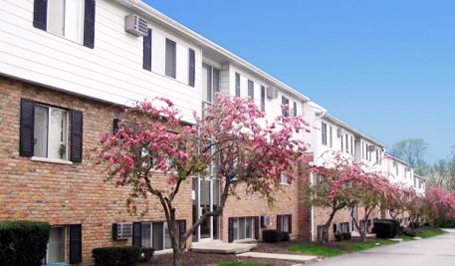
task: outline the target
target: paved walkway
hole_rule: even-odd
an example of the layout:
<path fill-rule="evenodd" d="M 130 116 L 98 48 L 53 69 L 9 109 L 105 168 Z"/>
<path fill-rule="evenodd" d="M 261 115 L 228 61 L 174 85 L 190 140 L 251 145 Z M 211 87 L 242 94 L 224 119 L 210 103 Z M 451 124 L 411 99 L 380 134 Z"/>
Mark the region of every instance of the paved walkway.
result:
<path fill-rule="evenodd" d="M 315 256 L 302 255 L 284 254 L 269 253 L 257 252 L 247 252 L 245 253 L 238 254 L 235 256 L 242 257 L 254 257 L 263 258 L 278 259 L 296 261 L 308 262 L 309 261 L 314 261 L 319 257 Z"/>
<path fill-rule="evenodd" d="M 447 234 L 425 239 L 403 242 L 389 246 L 377 247 L 373 249 L 344 255 L 337 257 L 324 260 L 313 264 L 315 266 L 389 266 L 393 265 L 400 266 L 451 266 L 455 265 L 455 230 L 451 229 L 447 229 Z"/>

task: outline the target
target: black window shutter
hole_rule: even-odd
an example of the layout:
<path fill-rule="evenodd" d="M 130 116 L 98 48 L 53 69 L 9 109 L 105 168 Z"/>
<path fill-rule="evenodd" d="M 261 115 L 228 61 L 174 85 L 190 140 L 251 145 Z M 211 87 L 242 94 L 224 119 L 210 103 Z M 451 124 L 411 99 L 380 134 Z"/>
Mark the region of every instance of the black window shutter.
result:
<path fill-rule="evenodd" d="M 141 240 L 142 236 L 142 223 L 140 222 L 133 222 L 133 228 L 132 241 L 132 245 L 135 246 L 142 246 Z"/>
<path fill-rule="evenodd" d="M 119 125 L 120 119 L 116 118 L 114 119 L 113 120 L 113 134 L 116 134 L 117 133 L 119 129 Z"/>
<path fill-rule="evenodd" d="M 229 243 L 233 242 L 234 238 L 234 227 L 233 229 L 234 224 L 234 220 L 233 218 L 229 218 L 228 221 L 228 241 Z"/>
<path fill-rule="evenodd" d="M 333 232 L 336 233 L 337 229 L 336 231 L 337 225 L 336 223 L 333 223 Z"/>
<path fill-rule="evenodd" d="M 281 221 L 282 223 L 281 215 L 277 215 L 276 220 L 277 218 L 276 225 L 277 223 L 277 228 L 275 228 L 279 231 L 281 231 L 282 226 L 281 225 Z"/>
<path fill-rule="evenodd" d="M 186 220 L 180 220 L 179 222 L 178 220 L 179 232 L 179 236 L 181 237 L 186 231 Z"/>
<path fill-rule="evenodd" d="M 259 238 L 260 221 L 260 217 L 258 216 L 256 217 L 254 217 L 254 236 L 257 241 Z"/>
<path fill-rule="evenodd" d="M 195 52 L 193 49 L 189 49 L 189 86 L 194 87 L 195 85 Z"/>
<path fill-rule="evenodd" d="M 39 29 L 47 31 L 47 0 L 35 0 L 34 3 L 33 26 Z"/>
<path fill-rule="evenodd" d="M 83 115 L 81 111 L 72 110 L 71 113 L 71 161 L 76 162 L 80 162 L 82 161 L 82 157 L 83 135 Z"/>
<path fill-rule="evenodd" d="M 81 224 L 73 224 L 75 225 L 70 225 L 69 244 L 69 260 L 70 264 L 77 264 L 82 262 L 82 229 Z"/>
<path fill-rule="evenodd" d="M 292 215 L 287 216 L 289 217 L 288 222 L 288 233 L 291 233 L 292 231 Z"/>
<path fill-rule="evenodd" d="M 95 0 L 85 0 L 85 5 L 84 26 L 84 43 L 83 45 L 89 48 L 94 48 L 95 23 Z"/>
<path fill-rule="evenodd" d="M 117 223 L 113 223 L 112 226 L 112 239 L 114 240 L 118 240 L 118 225 Z"/>
<path fill-rule="evenodd" d="M 34 117 L 35 115 L 34 102 L 30 100 L 26 99 L 21 99 L 21 107 L 20 130 L 20 156 L 32 157 L 34 153 Z"/>
<path fill-rule="evenodd" d="M 152 30 L 150 29 L 148 29 L 148 35 L 144 36 L 143 39 L 143 69 L 150 71 L 151 71 L 151 67 L 152 51 L 151 52 L 152 44 Z"/>

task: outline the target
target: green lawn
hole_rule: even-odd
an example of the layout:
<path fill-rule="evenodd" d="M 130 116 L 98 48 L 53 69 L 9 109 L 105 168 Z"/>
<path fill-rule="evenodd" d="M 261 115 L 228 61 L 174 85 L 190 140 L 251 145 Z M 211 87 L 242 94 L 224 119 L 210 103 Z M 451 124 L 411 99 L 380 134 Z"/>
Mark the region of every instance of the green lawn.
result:
<path fill-rule="evenodd" d="M 344 253 L 344 251 L 331 247 L 325 246 L 311 245 L 297 244 L 290 247 L 289 250 L 295 252 L 302 253 L 310 255 L 325 257 L 332 257 L 340 255 Z"/>
<path fill-rule="evenodd" d="M 347 243 L 343 243 L 341 242 L 338 246 L 342 247 L 348 252 L 352 252 L 361 251 L 373 248 L 378 246 L 382 246 L 396 244 L 397 242 L 385 239 L 368 239 L 367 242 Z"/>
<path fill-rule="evenodd" d="M 446 233 L 446 232 L 441 229 L 437 228 L 436 229 L 432 229 L 423 231 L 421 232 L 417 232 L 416 236 L 424 238 L 427 238 L 439 235 Z"/>

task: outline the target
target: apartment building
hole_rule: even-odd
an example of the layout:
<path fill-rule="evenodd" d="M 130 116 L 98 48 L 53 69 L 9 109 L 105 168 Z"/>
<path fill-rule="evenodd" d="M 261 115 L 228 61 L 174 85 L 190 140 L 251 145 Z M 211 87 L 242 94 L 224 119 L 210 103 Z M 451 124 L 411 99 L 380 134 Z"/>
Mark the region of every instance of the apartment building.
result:
<path fill-rule="evenodd" d="M 340 153 L 352 158 L 353 161 L 363 162 L 370 166 L 372 170 L 381 170 L 386 146 L 382 143 L 357 129 L 327 112 L 325 108 L 311 101 L 308 106 L 308 119 L 315 129 L 309 134 L 305 136 L 307 141 L 312 145 L 310 150 L 313 154 L 313 165 L 322 166 L 326 162 L 332 159 L 333 152 Z M 329 231 L 329 239 L 334 239 L 335 232 L 356 232 L 357 230 L 354 225 L 353 219 L 358 219 L 364 216 L 361 209 L 350 210 L 346 209 L 338 212 L 335 216 L 332 223 L 332 227 Z M 329 216 L 328 210 L 321 208 L 311 208 L 310 212 L 311 230 L 311 240 L 318 240 L 322 237 L 323 227 Z M 372 215 L 371 219 L 380 218 L 379 210 Z M 311 183 L 317 182 L 316 177 L 310 175 Z"/>
<path fill-rule="evenodd" d="M 4 150 L 0 157 L 0 178 L 4 181 L 0 187 L 0 220 L 35 220 L 49 222 L 52 226 L 45 264 L 91 264 L 91 250 L 96 247 L 137 244 L 154 247 L 157 253 L 170 251 L 170 242 L 164 215 L 158 202 L 151 199 L 149 213 L 142 217 L 132 216 L 126 212 L 125 201 L 129 191 L 104 181 L 106 174 L 96 162 L 95 149 L 102 134 L 113 131 L 113 125 L 123 106 L 132 106 L 136 101 L 159 96 L 171 99 L 177 107 L 183 111 L 183 120 L 193 123 L 193 110 L 202 115 L 203 107 L 213 102 L 217 92 L 252 98 L 270 119 L 278 114 L 303 115 L 310 99 L 249 63 L 169 18 L 140 1 L 114 0 L 96 0 L 53 1 L 37 0 L 20 1 L 2 0 L 0 7 L 0 88 L 1 98 L 0 141 Z M 272 208 L 263 198 L 239 194 L 241 199 L 229 198 L 222 216 L 210 219 L 198 228 L 193 237 L 192 242 L 217 241 L 246 241 L 258 239 L 262 229 L 277 229 L 288 232 L 294 237 L 304 234 L 298 217 L 306 217 L 298 202 L 299 180 L 292 182 L 282 175 L 282 190 L 276 194 L 277 201 Z M 176 203 L 179 226 L 182 231 L 203 213 L 216 207 L 219 201 L 220 180 L 195 177 L 181 187 Z M 282 111 L 281 104 L 289 104 L 289 111 Z"/>
<path fill-rule="evenodd" d="M 132 216 L 126 212 L 125 201 L 129 191 L 105 182 L 106 174 L 96 162 L 95 149 L 102 134 L 113 131 L 113 125 L 123 107 L 133 105 L 135 101 L 152 98 L 158 96 L 168 98 L 183 112 L 183 121 L 193 123 L 193 111 L 203 117 L 203 109 L 214 102 L 217 92 L 251 98 L 270 120 L 280 114 L 288 116 L 303 116 L 313 128 L 312 132 L 295 135 L 309 144 L 307 164 L 302 166 L 300 179 L 291 181 L 281 175 L 281 189 L 275 196 L 277 200 L 274 206 L 269 206 L 266 200 L 257 195 L 246 195 L 239 192 L 240 199 L 229 197 L 222 216 L 209 218 L 194 233 L 192 242 L 222 241 L 229 242 L 259 239 L 261 230 L 274 229 L 289 232 L 291 236 L 317 240 L 320 225 L 327 214 L 322 210 L 303 206 L 303 186 L 313 179 L 308 170 L 311 164 L 320 164 L 324 153 L 329 150 L 340 151 L 351 155 L 355 160 L 368 162 L 373 165 L 383 165 L 385 145 L 335 117 L 304 95 L 246 61 L 138 0 L 76 0 L 72 1 L 42 0 L 0 0 L 0 115 L 0 141 L 5 150 L 0 156 L 0 177 L 3 181 L 0 187 L 0 220 L 35 220 L 49 222 L 52 226 L 48 251 L 44 263 L 63 264 L 91 264 L 91 249 L 102 246 L 131 245 L 153 246 L 157 253 L 170 251 L 170 241 L 164 216 L 158 201 L 150 200 L 150 212 L 142 217 Z M 181 187 L 176 204 L 180 230 L 184 230 L 204 213 L 218 207 L 222 180 L 194 177 Z M 344 211 L 335 217 L 333 231 L 353 231 L 350 211 Z M 421 185 L 423 178 L 415 176 L 414 186 Z M 289 105 L 289 110 L 282 110 L 282 104 Z"/>

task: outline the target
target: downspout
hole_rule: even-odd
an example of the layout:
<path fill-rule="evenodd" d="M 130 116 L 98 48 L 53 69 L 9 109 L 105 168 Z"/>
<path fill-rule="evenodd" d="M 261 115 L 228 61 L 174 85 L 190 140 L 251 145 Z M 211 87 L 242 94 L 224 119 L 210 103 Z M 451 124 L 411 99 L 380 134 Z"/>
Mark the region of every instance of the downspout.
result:
<path fill-rule="evenodd" d="M 313 242 L 315 241 L 314 224 L 315 224 L 314 219 L 314 207 L 315 206 L 311 205 L 310 214 L 310 223 L 311 227 L 310 231 L 311 237 L 311 241 Z M 314 173 L 310 172 L 310 187 L 311 185 L 312 187 L 314 178 L 313 179 L 313 174 Z"/>

